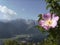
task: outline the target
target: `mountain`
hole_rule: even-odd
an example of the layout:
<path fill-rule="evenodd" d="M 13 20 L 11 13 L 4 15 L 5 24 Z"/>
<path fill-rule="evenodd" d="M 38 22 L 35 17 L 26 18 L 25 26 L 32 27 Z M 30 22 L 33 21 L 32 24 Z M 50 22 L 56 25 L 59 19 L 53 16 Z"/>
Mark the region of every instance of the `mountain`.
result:
<path fill-rule="evenodd" d="M 0 21 L 0 39 L 5 39 L 6 38 L 7 39 L 7 38 L 12 38 L 15 37 L 15 38 L 18 37 L 17 35 L 19 35 L 19 38 L 18 39 L 20 38 L 21 39 L 24 38 L 26 40 L 32 41 L 33 40 L 37 41 L 40 40 L 44 38 L 44 35 L 35 27 L 38 24 L 37 21 L 34 20 L 16 19 L 17 20 L 7 21 L 7 22 Z M 29 37 L 27 37 L 26 38 L 24 36 L 29 35 L 29 36 L 32 35 L 30 38 Z M 22 38 L 21 37 L 20 35 L 24 35 Z M 27 34 L 25 35 L 25 34 Z"/>

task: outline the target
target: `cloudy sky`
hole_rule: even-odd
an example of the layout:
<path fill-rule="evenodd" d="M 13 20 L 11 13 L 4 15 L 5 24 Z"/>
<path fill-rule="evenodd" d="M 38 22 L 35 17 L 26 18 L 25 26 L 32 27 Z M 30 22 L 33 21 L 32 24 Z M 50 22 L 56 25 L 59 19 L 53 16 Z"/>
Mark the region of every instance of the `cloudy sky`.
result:
<path fill-rule="evenodd" d="M 39 14 L 43 13 L 41 14 L 46 13 L 50 11 L 46 10 L 46 2 L 43 0 L 0 0 L 0 20 L 4 19 L 9 20 L 19 18 L 27 19 L 31 19 L 35 20 L 38 19 L 38 14 Z"/>

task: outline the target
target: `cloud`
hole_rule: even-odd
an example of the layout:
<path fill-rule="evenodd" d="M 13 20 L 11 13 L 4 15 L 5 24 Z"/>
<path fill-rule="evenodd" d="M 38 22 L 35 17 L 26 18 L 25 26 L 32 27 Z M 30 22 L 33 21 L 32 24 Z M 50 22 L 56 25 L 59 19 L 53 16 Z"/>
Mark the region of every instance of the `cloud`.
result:
<path fill-rule="evenodd" d="M 0 11 L 5 14 L 13 15 L 17 15 L 15 14 L 17 13 L 7 7 L 5 6 L 1 6 L 0 4 Z"/>
<path fill-rule="evenodd" d="M 0 5 L 0 12 L 3 13 L 3 18 L 5 19 L 6 18 L 7 19 L 12 17 L 13 16 L 17 15 L 17 13 L 10 9 L 6 6 L 4 6 Z"/>

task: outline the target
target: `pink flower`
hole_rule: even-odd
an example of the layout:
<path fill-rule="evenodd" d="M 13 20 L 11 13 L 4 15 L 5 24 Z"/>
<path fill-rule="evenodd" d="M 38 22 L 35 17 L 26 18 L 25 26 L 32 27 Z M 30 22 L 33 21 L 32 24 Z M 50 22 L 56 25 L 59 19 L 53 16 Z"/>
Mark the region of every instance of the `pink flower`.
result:
<path fill-rule="evenodd" d="M 51 28 L 55 28 L 57 26 L 57 22 L 59 19 L 59 17 L 54 14 L 51 15 L 50 13 L 46 14 L 45 14 L 41 17 L 43 18 L 39 21 L 39 25 L 45 29 L 45 30 L 49 30 Z"/>

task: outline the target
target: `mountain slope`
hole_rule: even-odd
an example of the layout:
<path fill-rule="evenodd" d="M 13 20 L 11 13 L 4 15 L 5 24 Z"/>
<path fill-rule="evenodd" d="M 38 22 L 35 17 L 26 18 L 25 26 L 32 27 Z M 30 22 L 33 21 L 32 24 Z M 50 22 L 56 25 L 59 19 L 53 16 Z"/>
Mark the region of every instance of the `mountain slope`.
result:
<path fill-rule="evenodd" d="M 37 24 L 38 23 L 34 20 L 28 20 L 20 19 L 16 19 L 18 20 L 14 20 L 7 22 L 9 21 L 5 22 L 0 22 L 0 39 L 3 38 L 1 39 L 5 38 L 9 38 L 14 37 L 18 35 L 23 35 L 25 34 L 32 35 L 30 34 L 34 35 L 30 38 L 34 39 L 36 39 L 40 40 L 37 38 L 43 38 L 43 36 L 41 32 L 39 32 L 39 30 L 35 27 Z"/>

